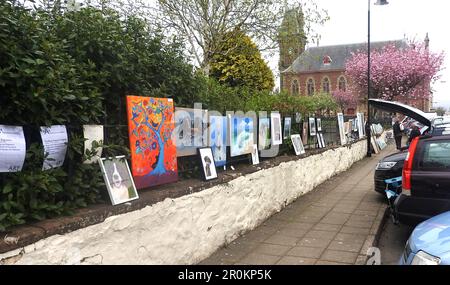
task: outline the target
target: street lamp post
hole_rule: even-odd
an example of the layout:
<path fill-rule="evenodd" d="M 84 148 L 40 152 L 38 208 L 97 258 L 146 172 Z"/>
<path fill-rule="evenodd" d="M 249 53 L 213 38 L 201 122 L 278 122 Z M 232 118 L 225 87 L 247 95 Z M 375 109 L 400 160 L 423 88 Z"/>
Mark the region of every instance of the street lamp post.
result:
<path fill-rule="evenodd" d="M 370 16 L 370 0 L 368 0 L 368 58 L 367 79 L 367 126 L 366 130 L 367 142 L 367 157 L 371 157 L 372 153 L 371 152 L 371 130 L 370 109 L 370 105 L 369 101 L 371 92 L 370 73 L 371 64 L 370 55 L 371 46 L 370 41 L 370 21 L 371 23 Z M 377 5 L 386 5 L 388 4 L 387 0 L 376 0 L 378 1 L 374 4 Z"/>

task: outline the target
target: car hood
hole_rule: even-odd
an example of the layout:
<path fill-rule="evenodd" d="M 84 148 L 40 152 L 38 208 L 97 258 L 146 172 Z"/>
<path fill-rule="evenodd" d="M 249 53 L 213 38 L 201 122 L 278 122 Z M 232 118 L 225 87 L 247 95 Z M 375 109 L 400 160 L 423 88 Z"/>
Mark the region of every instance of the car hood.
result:
<path fill-rule="evenodd" d="M 414 230 L 411 235 L 410 241 L 410 245 L 413 252 L 416 252 L 420 250 L 427 252 L 427 253 L 441 258 L 450 256 L 450 212 L 446 212 L 423 222 L 417 226 Z"/>
<path fill-rule="evenodd" d="M 400 152 L 389 155 L 385 157 L 380 161 L 382 162 L 394 162 L 403 161 L 405 160 L 408 153 L 408 151 L 402 151 L 404 152 Z"/>
<path fill-rule="evenodd" d="M 432 114 L 428 114 L 418 109 L 402 103 L 389 101 L 378 99 L 370 99 L 369 101 L 370 105 L 374 107 L 382 110 L 388 112 L 394 112 L 403 114 L 421 123 L 426 126 L 431 127 L 431 121 L 435 116 Z"/>

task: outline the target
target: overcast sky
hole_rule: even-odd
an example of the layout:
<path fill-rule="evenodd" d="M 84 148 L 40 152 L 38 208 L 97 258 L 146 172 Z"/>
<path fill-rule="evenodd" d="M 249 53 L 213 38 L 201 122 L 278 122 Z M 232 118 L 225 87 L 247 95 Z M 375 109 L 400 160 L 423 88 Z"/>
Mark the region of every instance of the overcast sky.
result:
<path fill-rule="evenodd" d="M 442 51 L 446 52 L 445 68 L 450 67 L 450 35 L 449 31 L 450 23 L 449 9 L 450 5 L 449 1 L 439 0 L 388 0 L 389 4 L 384 6 L 373 5 L 377 0 L 371 0 L 371 41 L 380 41 L 401 39 L 405 37 L 409 39 L 423 40 L 428 31 L 430 40 L 430 50 L 435 51 Z M 316 0 L 320 7 L 328 10 L 330 20 L 322 27 L 318 29 L 321 35 L 320 46 L 351 43 L 367 42 L 367 20 L 368 0 Z M 450 108 L 450 71 L 446 69 L 441 71 L 442 77 L 433 87 L 434 91 L 434 107 L 441 105 Z M 274 67 L 274 58 L 270 65 Z"/>

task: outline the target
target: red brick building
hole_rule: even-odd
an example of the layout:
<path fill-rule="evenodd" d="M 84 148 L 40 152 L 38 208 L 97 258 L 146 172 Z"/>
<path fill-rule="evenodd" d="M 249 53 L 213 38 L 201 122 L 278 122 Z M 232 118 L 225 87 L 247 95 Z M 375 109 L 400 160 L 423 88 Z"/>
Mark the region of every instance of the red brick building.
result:
<path fill-rule="evenodd" d="M 329 46 L 312 47 L 303 52 L 288 66 L 290 54 L 286 52 L 280 51 L 280 88 L 295 96 L 305 96 L 312 95 L 316 92 L 325 92 L 330 93 L 335 90 L 349 90 L 352 84 L 351 80 L 345 76 L 345 64 L 354 52 L 367 50 L 367 43 L 362 43 L 358 44 L 353 44 Z M 417 100 L 405 98 L 402 102 L 420 109 L 429 112 L 431 105 L 431 96 L 430 99 L 419 99 Z M 349 115 L 353 115 L 357 112 L 367 113 L 367 94 L 360 98 L 357 108 L 349 108 L 344 112 Z M 406 42 L 402 40 L 393 41 L 377 42 L 371 43 L 371 50 L 380 49 L 389 44 L 393 44 L 399 48 L 407 46 Z M 430 92 L 430 85 L 428 81 L 424 85 L 424 92 Z M 428 45 L 428 36 L 425 43 Z"/>

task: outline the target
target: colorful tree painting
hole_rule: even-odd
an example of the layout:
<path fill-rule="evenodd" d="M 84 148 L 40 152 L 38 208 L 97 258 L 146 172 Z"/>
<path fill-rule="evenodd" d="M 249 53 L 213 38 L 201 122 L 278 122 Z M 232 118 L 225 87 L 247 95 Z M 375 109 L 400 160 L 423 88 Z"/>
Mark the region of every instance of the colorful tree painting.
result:
<path fill-rule="evenodd" d="M 172 139 L 172 133 L 174 129 L 174 112 L 172 99 L 131 96 L 127 96 L 127 100 L 129 135 L 133 176 L 135 180 L 136 187 L 140 189 L 148 187 L 176 181 L 178 179 L 177 170 L 176 146 Z"/>

